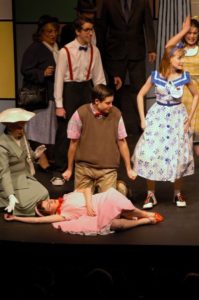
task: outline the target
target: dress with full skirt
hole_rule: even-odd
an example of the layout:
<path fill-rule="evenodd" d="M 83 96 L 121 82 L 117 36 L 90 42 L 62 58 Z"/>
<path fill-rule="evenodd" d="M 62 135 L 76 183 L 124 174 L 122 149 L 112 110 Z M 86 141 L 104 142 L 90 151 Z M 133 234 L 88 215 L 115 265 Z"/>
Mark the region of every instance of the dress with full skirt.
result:
<path fill-rule="evenodd" d="M 39 143 L 49 145 L 47 144 L 53 145 L 55 144 L 55 140 L 57 127 L 57 122 L 55 110 L 56 110 L 55 106 L 55 102 L 50 100 L 49 103 L 48 107 L 44 109 L 39 109 L 34 111 L 36 114 L 34 118 L 33 118 L 27 123 L 26 128 L 26 133 L 28 140 L 34 141 Z"/>
<path fill-rule="evenodd" d="M 155 83 L 156 95 L 156 101 L 149 110 L 146 116 L 146 127 L 135 148 L 132 158 L 135 172 L 140 176 L 147 179 L 157 181 L 169 181 L 173 182 L 177 179 L 194 173 L 194 163 L 192 145 L 192 133 L 191 128 L 188 133 L 184 133 L 184 123 L 188 116 L 185 106 L 181 101 L 185 84 L 190 83 L 190 77 L 188 72 L 183 72 L 177 79 L 170 81 L 165 80 L 157 71 L 153 71 L 151 75 L 151 80 L 154 85 Z"/>
<path fill-rule="evenodd" d="M 88 216 L 84 196 L 82 192 L 74 192 L 67 194 L 65 194 L 63 198 L 64 200 L 60 210 L 60 215 L 66 218 L 65 220 L 60 222 L 56 222 L 52 224 L 56 229 L 60 229 L 65 232 L 73 234 L 90 235 L 105 235 L 113 232 L 110 228 L 113 219 L 118 218 L 123 210 L 134 210 L 134 205 L 122 194 L 113 188 L 109 188 L 106 192 L 99 193 L 92 195 L 92 202 L 94 210 L 95 210 L 96 216 Z"/>

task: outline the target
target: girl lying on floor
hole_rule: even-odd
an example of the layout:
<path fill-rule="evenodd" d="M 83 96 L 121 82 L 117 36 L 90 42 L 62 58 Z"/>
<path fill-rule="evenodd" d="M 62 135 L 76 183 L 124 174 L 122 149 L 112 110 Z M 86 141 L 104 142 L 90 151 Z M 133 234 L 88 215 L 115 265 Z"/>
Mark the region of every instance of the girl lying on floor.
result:
<path fill-rule="evenodd" d="M 83 190 L 76 190 L 72 193 L 66 194 L 62 198 L 45 200 L 38 202 L 35 209 L 37 216 L 35 217 L 22 217 L 14 215 L 5 214 L 4 217 L 6 221 L 19 221 L 29 223 L 52 223 L 53 227 L 57 229 L 60 229 L 64 232 L 75 234 L 96 235 L 98 234 L 105 235 L 116 231 L 128 229 L 136 226 L 148 224 L 155 224 L 164 220 L 160 214 L 153 212 L 147 212 L 137 208 L 122 194 L 113 188 L 108 189 L 106 192 L 99 193 L 92 195 L 90 188 Z"/>

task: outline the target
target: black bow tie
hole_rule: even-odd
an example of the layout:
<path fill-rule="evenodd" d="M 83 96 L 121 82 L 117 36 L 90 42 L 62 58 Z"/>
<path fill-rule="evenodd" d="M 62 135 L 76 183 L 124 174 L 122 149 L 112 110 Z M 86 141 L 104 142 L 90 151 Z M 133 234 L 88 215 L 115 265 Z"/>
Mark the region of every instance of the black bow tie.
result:
<path fill-rule="evenodd" d="M 79 50 L 81 51 L 84 50 L 82 51 L 87 51 L 88 48 L 83 46 L 79 46 Z"/>

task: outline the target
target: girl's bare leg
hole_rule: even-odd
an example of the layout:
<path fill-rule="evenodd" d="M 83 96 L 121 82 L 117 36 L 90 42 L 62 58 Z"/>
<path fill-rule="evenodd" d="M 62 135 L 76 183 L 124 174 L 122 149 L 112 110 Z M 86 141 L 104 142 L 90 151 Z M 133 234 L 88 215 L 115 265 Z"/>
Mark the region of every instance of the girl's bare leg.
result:
<path fill-rule="evenodd" d="M 154 217 L 144 217 L 136 220 L 124 219 L 123 218 L 119 219 L 114 219 L 112 222 L 111 226 L 111 230 L 113 230 L 117 231 L 129 229 L 140 225 L 152 224 L 156 224 L 157 221 L 156 220 Z"/>
<path fill-rule="evenodd" d="M 141 218 L 145 218 L 154 217 L 155 215 L 155 213 L 146 211 L 145 210 L 141 210 L 137 208 L 133 209 L 135 210 L 126 210 L 122 211 L 121 216 L 121 218 L 129 219 L 136 218 L 140 219 Z"/>

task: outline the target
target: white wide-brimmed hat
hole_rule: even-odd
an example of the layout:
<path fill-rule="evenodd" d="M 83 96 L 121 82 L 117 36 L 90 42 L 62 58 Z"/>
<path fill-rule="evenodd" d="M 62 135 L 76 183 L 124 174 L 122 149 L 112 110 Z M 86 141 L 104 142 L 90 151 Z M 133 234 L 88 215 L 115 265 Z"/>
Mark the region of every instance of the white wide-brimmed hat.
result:
<path fill-rule="evenodd" d="M 0 113 L 0 122 L 3 123 L 14 123 L 22 121 L 29 121 L 31 118 L 35 116 L 35 113 L 33 112 L 27 111 L 23 109 L 19 108 L 10 108 L 5 110 Z"/>

